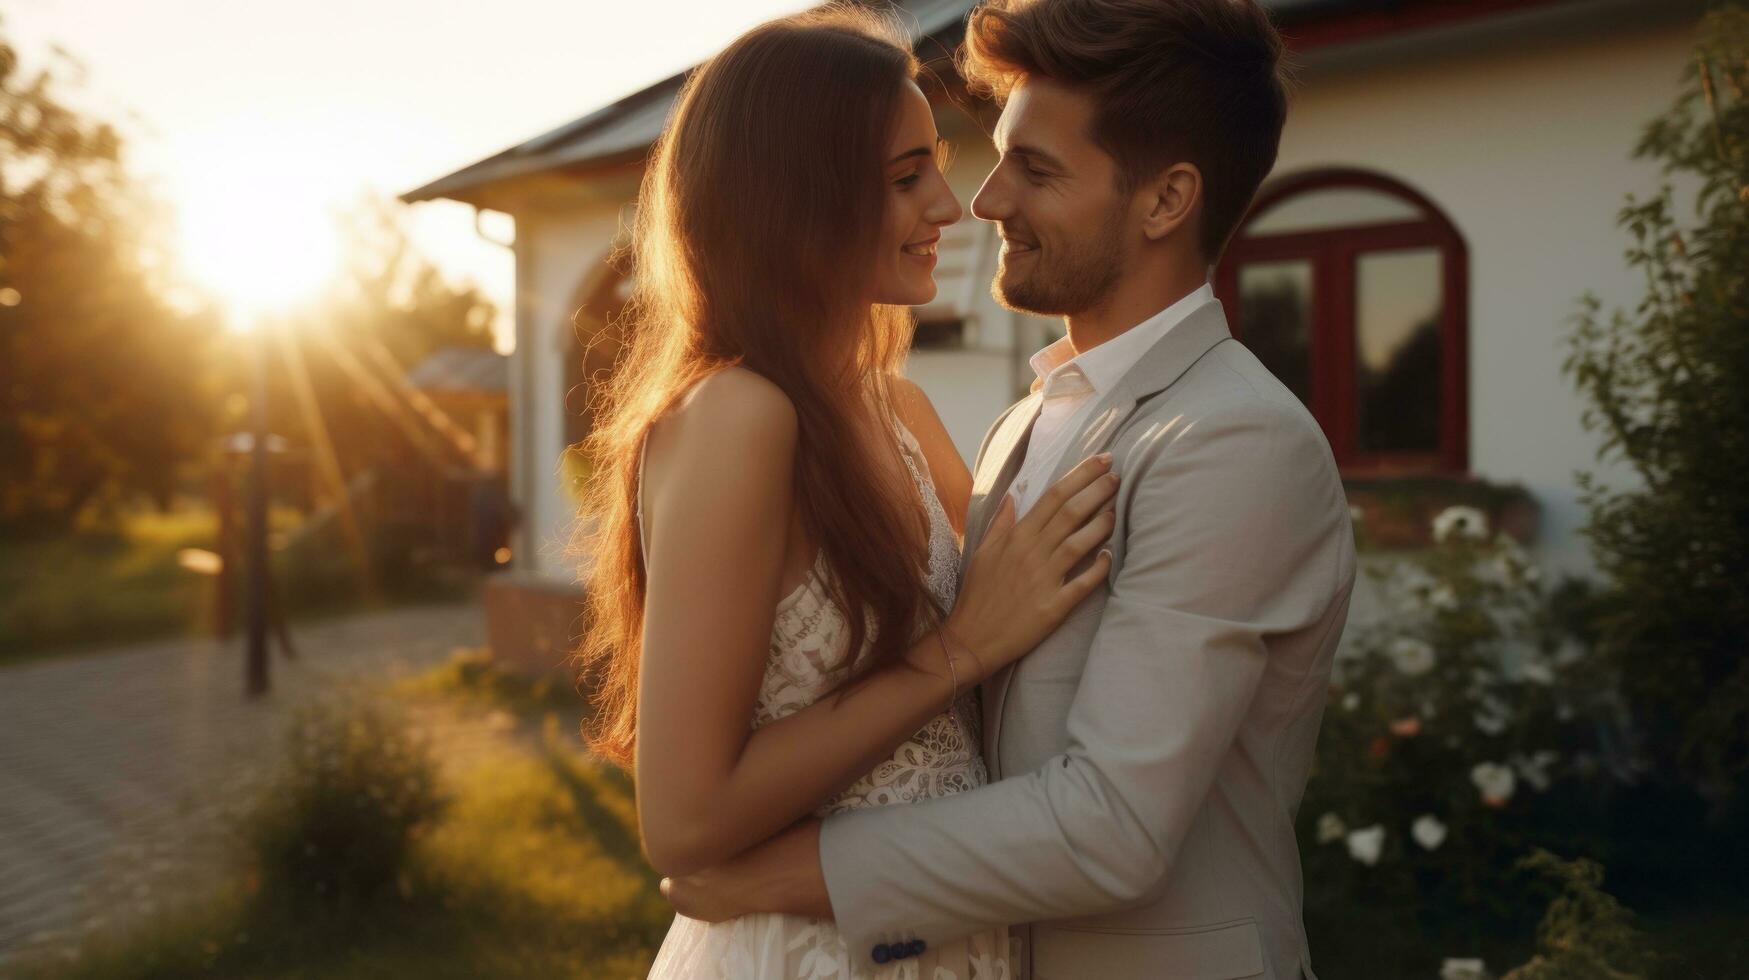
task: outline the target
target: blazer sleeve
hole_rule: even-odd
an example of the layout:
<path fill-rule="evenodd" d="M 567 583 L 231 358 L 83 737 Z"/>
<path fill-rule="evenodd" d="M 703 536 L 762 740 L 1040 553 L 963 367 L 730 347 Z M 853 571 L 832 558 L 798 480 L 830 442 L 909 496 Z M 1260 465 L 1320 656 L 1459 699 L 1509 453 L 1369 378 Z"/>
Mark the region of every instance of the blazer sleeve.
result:
<path fill-rule="evenodd" d="M 1327 445 L 1299 409 L 1255 398 L 1198 416 L 1162 421 L 1126 456 L 1127 526 L 1121 567 L 1114 577 L 1068 717 L 1067 750 L 1038 769 L 970 792 L 914 805 L 867 809 L 836 815 L 823 824 L 820 856 L 834 914 L 852 949 L 916 939 L 937 943 L 1000 925 L 1096 914 L 1144 902 L 1164 882 L 1259 686 L 1265 667 L 1267 635 L 1310 627 L 1342 592 L 1347 514 Z"/>

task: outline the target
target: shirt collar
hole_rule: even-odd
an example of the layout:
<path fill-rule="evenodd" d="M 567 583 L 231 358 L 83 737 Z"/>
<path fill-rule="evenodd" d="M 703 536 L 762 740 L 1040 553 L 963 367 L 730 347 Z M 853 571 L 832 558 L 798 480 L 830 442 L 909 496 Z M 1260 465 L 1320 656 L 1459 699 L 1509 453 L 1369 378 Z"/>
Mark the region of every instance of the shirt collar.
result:
<path fill-rule="evenodd" d="M 1038 379 L 1034 391 L 1050 383 L 1055 378 L 1077 373 L 1099 396 L 1105 394 L 1147 350 L 1160 340 L 1176 325 L 1202 306 L 1215 301 L 1212 286 L 1206 282 L 1198 288 L 1142 322 L 1096 347 L 1077 355 L 1069 337 L 1064 336 L 1034 354 L 1029 361 Z"/>

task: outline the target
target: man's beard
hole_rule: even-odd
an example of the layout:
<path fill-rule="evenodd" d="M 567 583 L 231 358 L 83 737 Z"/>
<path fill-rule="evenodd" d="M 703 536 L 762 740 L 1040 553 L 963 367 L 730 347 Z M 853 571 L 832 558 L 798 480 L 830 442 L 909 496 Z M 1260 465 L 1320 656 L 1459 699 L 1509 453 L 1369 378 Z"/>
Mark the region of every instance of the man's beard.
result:
<path fill-rule="evenodd" d="M 1031 261 L 1033 267 L 1026 276 L 1010 279 L 1006 255 L 1000 260 L 991 295 L 1002 305 L 1012 310 L 1042 315 L 1066 316 L 1079 314 L 1096 307 L 1106 299 L 1121 276 L 1124 255 L 1119 230 L 1124 211 L 1115 208 L 1102 227 L 1072 243 L 1056 247 L 1047 259 L 1040 242 Z"/>

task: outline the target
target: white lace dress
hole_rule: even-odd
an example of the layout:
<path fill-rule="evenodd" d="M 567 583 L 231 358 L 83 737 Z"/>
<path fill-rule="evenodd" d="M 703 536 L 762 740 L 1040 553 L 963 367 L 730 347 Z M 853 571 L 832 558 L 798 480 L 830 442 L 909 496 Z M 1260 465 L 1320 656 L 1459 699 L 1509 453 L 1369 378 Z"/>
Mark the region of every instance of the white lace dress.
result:
<path fill-rule="evenodd" d="M 1000 929 L 929 947 L 920 955 L 876 966 L 868 949 L 850 949 L 833 923 L 800 916 L 757 914 L 712 924 L 677 915 L 649 973 L 653 980 L 1010 980 L 1007 929 Z M 752 724 L 756 728 L 789 715 L 831 693 L 847 677 L 851 662 L 843 612 L 828 598 L 823 579 L 827 572 L 823 559 L 815 563 L 804 583 L 777 605 L 767 664 Z M 898 747 L 889 759 L 814 812 L 818 817 L 857 808 L 911 803 L 964 791 L 985 784 L 988 775 L 979 751 L 979 708 L 974 689 Z M 911 433 L 900 428 L 905 460 L 927 509 L 930 524 L 928 587 L 945 608 L 953 607 L 960 557 L 952 528 L 927 473 L 921 450 Z"/>

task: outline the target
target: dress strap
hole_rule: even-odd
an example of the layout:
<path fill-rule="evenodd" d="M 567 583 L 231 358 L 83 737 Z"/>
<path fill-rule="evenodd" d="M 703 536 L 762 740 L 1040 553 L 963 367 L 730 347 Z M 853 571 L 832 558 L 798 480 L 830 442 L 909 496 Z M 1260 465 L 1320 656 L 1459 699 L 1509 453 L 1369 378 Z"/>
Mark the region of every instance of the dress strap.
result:
<path fill-rule="evenodd" d="M 933 478 L 926 455 L 920 443 L 905 425 L 896 422 L 895 427 L 903 457 L 915 480 L 921 483 L 926 482 L 933 488 Z"/>
<path fill-rule="evenodd" d="M 649 557 L 647 536 L 644 529 L 644 513 L 643 498 L 644 482 L 643 478 L 645 461 L 647 454 L 648 432 L 640 442 L 640 448 L 635 485 L 635 509 L 640 551 L 647 573 Z"/>

